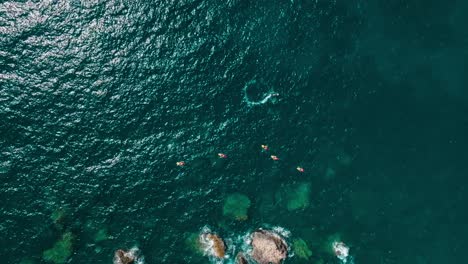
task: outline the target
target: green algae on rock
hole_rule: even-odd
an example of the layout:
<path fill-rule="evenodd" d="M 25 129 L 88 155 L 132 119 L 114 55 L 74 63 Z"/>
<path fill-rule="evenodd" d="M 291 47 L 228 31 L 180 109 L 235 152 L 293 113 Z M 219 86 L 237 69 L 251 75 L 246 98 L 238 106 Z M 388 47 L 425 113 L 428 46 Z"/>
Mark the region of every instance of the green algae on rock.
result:
<path fill-rule="evenodd" d="M 309 248 L 307 244 L 303 239 L 297 238 L 298 239 L 293 239 L 292 246 L 294 253 L 299 257 L 304 259 L 308 259 L 312 256 L 312 252 Z"/>
<path fill-rule="evenodd" d="M 49 262 L 51 262 L 57 264 L 61 264 L 66 262 L 70 256 L 72 252 L 72 248 L 73 234 L 70 232 L 66 232 L 68 233 L 63 234 L 62 238 L 58 241 L 56 242 L 52 248 L 47 250 L 43 252 L 43 259 Z"/>
<path fill-rule="evenodd" d="M 246 196 L 242 194 L 238 193 L 236 193 L 229 195 L 226 199 L 223 208 L 223 215 L 233 219 L 242 221 L 247 219 L 248 217 L 248 210 L 251 204 L 251 203 L 250 199 Z"/>
<path fill-rule="evenodd" d="M 310 183 L 295 183 L 297 184 L 292 184 L 280 189 L 275 195 L 276 201 L 281 205 L 287 208 L 288 211 L 293 211 L 299 209 L 303 209 L 309 206 L 310 202 Z"/>

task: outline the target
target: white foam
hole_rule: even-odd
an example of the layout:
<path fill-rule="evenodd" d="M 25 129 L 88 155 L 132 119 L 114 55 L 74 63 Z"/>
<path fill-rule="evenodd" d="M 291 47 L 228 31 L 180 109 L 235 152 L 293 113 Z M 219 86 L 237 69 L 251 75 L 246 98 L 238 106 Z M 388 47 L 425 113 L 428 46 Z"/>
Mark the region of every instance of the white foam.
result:
<path fill-rule="evenodd" d="M 135 264 L 144 264 L 144 257 L 142 256 L 140 256 L 140 251 L 138 247 L 135 246 L 130 249 L 130 253 L 134 255 L 135 257 L 136 255 Z"/>
<path fill-rule="evenodd" d="M 274 231 L 282 236 L 286 238 L 289 238 L 291 234 L 292 233 L 288 230 L 282 227 L 277 226 L 272 228 L 273 230 Z"/>
<path fill-rule="evenodd" d="M 334 241 L 332 244 L 333 249 L 337 258 L 341 260 L 342 263 L 347 263 L 349 255 L 349 247 L 347 246 L 342 242 Z"/>
<path fill-rule="evenodd" d="M 266 103 L 273 97 L 279 96 L 279 94 L 273 91 L 270 91 L 263 95 L 263 99 L 262 99 L 258 101 L 253 101 L 248 98 L 247 91 L 249 87 L 255 84 L 256 84 L 256 80 L 252 80 L 248 82 L 247 82 L 243 89 L 244 95 L 244 101 L 246 101 L 247 105 L 250 106 L 254 106 L 261 105 Z"/>

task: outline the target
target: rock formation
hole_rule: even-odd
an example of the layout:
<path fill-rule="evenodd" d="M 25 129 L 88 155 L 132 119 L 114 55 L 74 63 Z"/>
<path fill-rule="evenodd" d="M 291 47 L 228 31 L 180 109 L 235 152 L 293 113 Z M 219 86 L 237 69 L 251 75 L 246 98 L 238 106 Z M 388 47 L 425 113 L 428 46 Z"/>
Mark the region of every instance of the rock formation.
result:
<path fill-rule="evenodd" d="M 211 233 L 204 233 L 200 234 L 200 242 L 202 249 L 205 253 L 207 255 L 215 257 L 221 259 L 225 257 L 225 253 L 226 247 L 224 241 L 217 234 Z"/>
<path fill-rule="evenodd" d="M 114 264 L 133 264 L 136 258 L 133 252 L 131 251 L 125 252 L 124 250 L 120 249 L 116 251 L 114 255 Z"/>
<path fill-rule="evenodd" d="M 251 256 L 258 264 L 280 264 L 287 256 L 288 252 L 288 248 L 286 243 L 284 239 L 277 234 L 271 231 L 263 230 L 260 229 L 252 233 L 251 237 L 252 239 L 251 243 L 252 247 L 252 251 Z"/>

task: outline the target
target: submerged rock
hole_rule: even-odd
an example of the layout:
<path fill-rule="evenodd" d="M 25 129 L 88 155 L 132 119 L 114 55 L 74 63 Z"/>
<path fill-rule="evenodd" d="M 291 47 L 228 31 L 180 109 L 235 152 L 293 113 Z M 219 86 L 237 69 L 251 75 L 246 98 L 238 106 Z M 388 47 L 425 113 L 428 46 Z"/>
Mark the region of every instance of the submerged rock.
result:
<path fill-rule="evenodd" d="M 278 191 L 275 196 L 276 201 L 281 205 L 285 207 L 289 211 L 293 211 L 298 209 L 302 209 L 308 207 L 310 203 L 310 183 L 298 183 L 296 184 L 288 185 Z"/>
<path fill-rule="evenodd" d="M 302 239 L 294 239 L 292 243 L 292 247 L 294 251 L 295 254 L 297 254 L 297 256 L 304 259 L 308 259 L 312 256 L 312 252 L 309 248 L 305 241 Z"/>
<path fill-rule="evenodd" d="M 51 262 L 57 264 L 61 264 L 66 262 L 70 256 L 72 252 L 72 246 L 73 234 L 70 232 L 68 232 L 64 234 L 60 240 L 56 242 L 52 248 L 47 250 L 43 252 L 43 259 L 48 262 Z"/>
<path fill-rule="evenodd" d="M 199 239 L 201 247 L 201 248 L 206 255 L 221 259 L 225 257 L 226 251 L 226 247 L 224 242 L 221 237 L 214 233 L 208 232 L 209 233 L 204 233 L 200 234 Z"/>
<path fill-rule="evenodd" d="M 243 221 L 241 220 L 245 220 L 249 217 L 247 213 L 251 203 L 250 199 L 246 196 L 242 194 L 238 193 L 236 193 L 229 195 L 226 199 L 223 208 L 223 215 L 233 219 Z"/>
<path fill-rule="evenodd" d="M 131 250 L 127 252 L 121 249 L 120 249 L 115 252 L 114 257 L 113 263 L 116 264 L 133 264 L 135 261 L 136 257 L 135 252 Z"/>
<path fill-rule="evenodd" d="M 185 245 L 189 251 L 190 250 L 193 254 L 194 253 L 202 255 L 203 253 L 203 252 L 200 240 L 200 235 L 197 231 L 197 233 L 187 233 L 186 236 L 185 241 Z"/>
<path fill-rule="evenodd" d="M 64 220 L 66 213 L 65 209 L 63 208 L 58 208 L 57 210 L 53 211 L 50 217 L 54 223 L 55 224 L 60 224 Z"/>
<path fill-rule="evenodd" d="M 29 258 L 25 258 L 27 259 L 23 259 L 18 263 L 21 264 L 35 264 L 34 260 Z"/>
<path fill-rule="evenodd" d="M 55 226 L 58 230 L 64 230 L 65 222 L 67 213 L 66 209 L 62 208 L 59 208 L 52 212 L 52 213 L 50 217 L 53 222 Z"/>
<path fill-rule="evenodd" d="M 317 164 L 321 164 L 318 169 L 320 172 L 320 174 L 323 174 L 325 180 L 332 180 L 339 174 L 346 170 L 352 163 L 353 157 L 349 154 L 341 147 L 337 146 L 330 145 L 325 147 L 318 153 L 317 160 Z"/>
<path fill-rule="evenodd" d="M 101 228 L 101 230 L 100 228 L 96 234 L 95 233 L 94 240 L 95 242 L 99 242 L 104 241 L 108 239 L 109 239 L 109 237 L 108 233 L 107 228 Z"/>
<path fill-rule="evenodd" d="M 258 264 L 279 264 L 286 258 L 288 253 L 288 249 L 287 244 L 284 239 L 277 234 L 272 231 L 262 230 L 261 229 L 252 233 L 251 237 L 252 239 L 251 243 L 252 247 L 252 251 L 251 256 Z"/>

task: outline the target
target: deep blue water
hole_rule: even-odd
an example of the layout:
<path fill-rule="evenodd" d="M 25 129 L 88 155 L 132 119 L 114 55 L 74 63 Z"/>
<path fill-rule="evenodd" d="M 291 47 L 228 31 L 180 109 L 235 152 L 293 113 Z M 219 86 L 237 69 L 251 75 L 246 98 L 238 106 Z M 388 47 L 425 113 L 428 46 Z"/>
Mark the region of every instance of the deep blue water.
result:
<path fill-rule="evenodd" d="M 308 0 L 254 1 L 62 1 L 1 1 L 0 9 L 0 254 L 2 263 L 45 263 L 43 255 L 66 231 L 73 234 L 73 251 L 68 263 L 112 263 L 113 250 L 138 246 L 148 263 L 208 263 L 208 259 L 191 251 L 185 241 L 188 235 L 208 226 L 226 238 L 234 238 L 258 227 L 279 226 L 291 231 L 291 239 L 300 237 L 309 244 L 314 256 L 307 262 L 294 255 L 284 263 L 338 263 L 337 259 L 327 255 L 319 249 L 329 235 L 339 233 L 349 246 L 355 263 L 463 263 L 466 228 L 466 189 L 468 134 L 468 48 L 468 4 L 464 1 L 312 1 Z M 289 212 L 277 199 L 278 193 L 295 183 L 310 183 L 310 206 Z M 223 216 L 223 202 L 227 195 L 237 192 L 247 195 L 252 202 L 247 221 L 234 221 Z M 64 212 L 64 219 L 56 225 L 50 217 L 55 212 Z M 108 234 L 108 239 L 95 242 L 96 233 L 103 228 Z M 269 144 L 270 153 L 261 152 L 261 144 Z M 269 154 L 279 155 L 278 163 L 270 159 Z M 175 162 L 186 161 L 186 167 L 176 167 Z M 228 159 L 218 159 L 219 152 L 228 154 Z M 303 166 L 306 173 L 297 173 L 296 166 Z"/>

